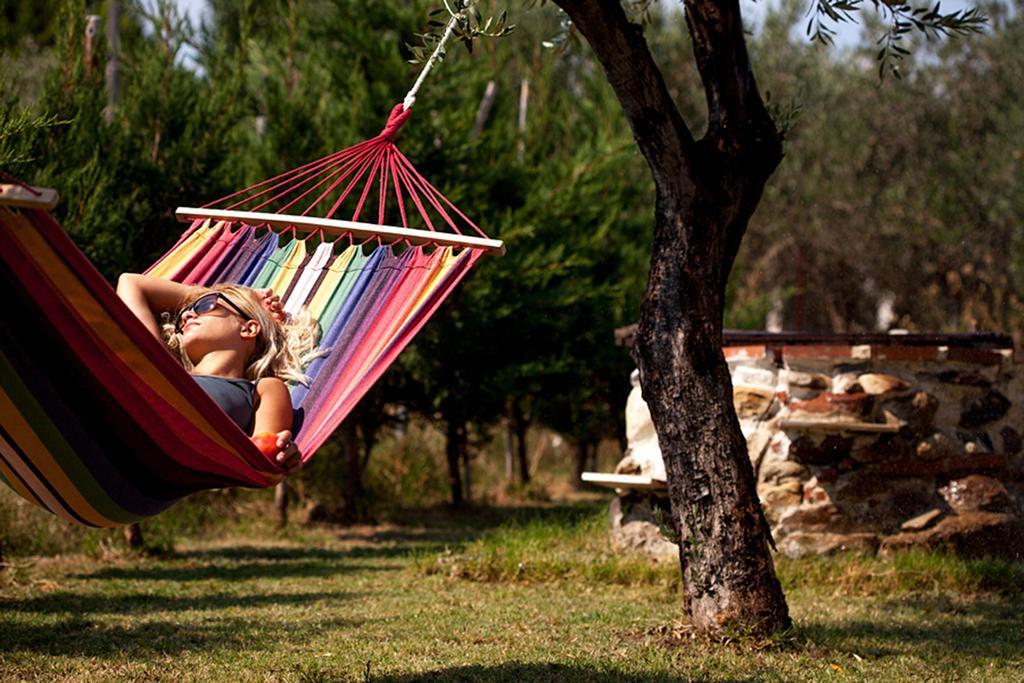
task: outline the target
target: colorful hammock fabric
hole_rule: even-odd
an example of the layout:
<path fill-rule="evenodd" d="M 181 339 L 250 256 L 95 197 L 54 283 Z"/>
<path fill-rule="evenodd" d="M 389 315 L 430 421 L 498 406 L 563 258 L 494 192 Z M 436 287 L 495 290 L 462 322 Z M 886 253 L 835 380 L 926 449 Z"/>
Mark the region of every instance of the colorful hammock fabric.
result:
<path fill-rule="evenodd" d="M 67 519 L 93 526 L 116 526 L 156 514 L 191 492 L 229 486 L 268 487 L 281 480 L 280 468 L 264 456 L 142 325 L 45 210 L 5 207 L 0 197 L 0 282 L 12 301 L 0 325 L 0 479 L 25 498 Z M 395 134 L 410 113 L 398 104 L 381 135 L 197 209 L 179 209 L 179 215 L 194 219 L 177 243 L 146 272 L 196 286 L 227 282 L 275 289 L 291 313 L 305 305 L 320 323 L 325 354 L 306 369 L 311 384 L 291 387 L 302 459 L 310 458 L 417 333 L 485 251 L 502 249 L 417 173 L 393 143 Z M 367 214 L 377 223 L 359 222 Z"/>

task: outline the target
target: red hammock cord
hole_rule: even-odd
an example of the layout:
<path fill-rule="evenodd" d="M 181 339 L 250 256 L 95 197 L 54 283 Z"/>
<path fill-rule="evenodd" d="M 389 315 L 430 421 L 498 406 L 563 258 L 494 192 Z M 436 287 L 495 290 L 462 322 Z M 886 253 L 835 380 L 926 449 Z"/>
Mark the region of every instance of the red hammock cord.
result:
<path fill-rule="evenodd" d="M 480 228 L 422 176 L 394 144 L 395 137 L 412 112 L 399 103 L 392 110 L 384 129 L 376 137 L 318 159 L 206 204 L 203 208 L 222 208 L 231 210 L 285 214 L 298 209 L 300 216 L 318 215 L 324 218 L 334 218 L 339 212 L 348 213 L 344 206 L 353 206 L 347 218 L 352 221 L 360 221 L 364 211 L 370 210 L 377 225 L 396 224 L 401 227 L 453 232 L 460 235 L 471 231 L 482 237 L 488 237 Z M 410 217 L 408 200 L 416 207 L 416 213 Z"/>

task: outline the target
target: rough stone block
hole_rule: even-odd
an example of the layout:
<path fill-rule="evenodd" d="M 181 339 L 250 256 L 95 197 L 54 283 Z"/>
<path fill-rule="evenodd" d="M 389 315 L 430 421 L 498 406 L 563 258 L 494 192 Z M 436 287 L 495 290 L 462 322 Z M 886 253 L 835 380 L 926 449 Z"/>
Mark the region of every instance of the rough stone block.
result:
<path fill-rule="evenodd" d="M 956 435 L 962 451 L 969 455 L 988 453 L 994 452 L 994 445 L 990 436 L 984 431 L 977 431 L 957 430 Z"/>
<path fill-rule="evenodd" d="M 804 416 L 819 418 L 831 417 L 853 421 L 859 420 L 870 414 L 874 403 L 874 398 L 866 394 L 836 394 L 825 392 L 809 400 L 794 401 L 790 403 L 790 417 L 795 419 Z"/>
<path fill-rule="evenodd" d="M 769 524 L 775 524 L 788 510 L 800 504 L 802 497 L 802 485 L 800 481 L 791 480 L 783 484 L 759 488 L 759 493 Z"/>
<path fill-rule="evenodd" d="M 802 480 L 806 478 L 808 474 L 807 468 L 800 463 L 792 460 L 780 460 L 774 459 L 764 463 L 761 468 L 760 473 L 760 480 L 767 484 L 779 484 L 789 480 Z"/>
<path fill-rule="evenodd" d="M 936 507 L 942 507 L 942 501 L 936 493 L 934 482 L 907 479 L 900 481 L 876 480 L 876 486 L 872 488 L 862 486 L 856 494 L 851 494 L 849 489 L 836 488 L 833 492 L 835 501 L 841 501 L 844 518 L 847 524 L 858 530 L 871 530 L 881 532 L 895 532 L 902 521 Z M 862 485 L 869 480 L 862 480 Z"/>
<path fill-rule="evenodd" d="M 892 459 L 900 459 L 908 457 L 912 454 L 912 443 L 905 436 L 898 434 L 886 434 L 867 440 L 866 444 L 859 447 L 857 443 L 852 450 L 850 456 L 855 462 L 867 464 L 880 462 Z"/>
<path fill-rule="evenodd" d="M 992 382 L 980 373 L 972 370 L 956 370 L 952 369 L 937 373 L 937 377 L 940 382 L 962 386 L 970 386 L 984 388 L 991 388 Z"/>
<path fill-rule="evenodd" d="M 744 385 L 735 385 L 733 393 L 733 401 L 736 412 L 739 419 L 746 419 L 765 415 L 774 400 L 774 390 L 760 387 Z"/>
<path fill-rule="evenodd" d="M 960 417 L 958 426 L 969 428 L 979 426 L 998 419 L 1004 416 L 1012 405 L 1009 399 L 996 389 L 991 389 L 983 395 L 966 402 Z"/>
<path fill-rule="evenodd" d="M 1003 483 L 992 477 L 974 474 L 958 479 L 952 480 L 938 491 L 951 507 L 958 512 L 972 512 L 976 511 L 1003 512 L 1008 510 L 1010 503 L 1009 493 Z"/>
<path fill-rule="evenodd" d="M 827 375 L 820 373 L 804 372 L 793 370 L 786 370 L 780 375 L 780 379 L 786 383 L 788 387 L 803 387 L 820 391 L 829 389 L 831 385 L 831 378 Z"/>
<path fill-rule="evenodd" d="M 925 391 L 918 391 L 912 394 L 886 399 L 880 406 L 884 414 L 890 414 L 902 424 L 910 433 L 921 435 L 926 434 L 933 429 L 939 402 L 936 397 Z"/>
<path fill-rule="evenodd" d="M 939 518 L 942 514 L 942 510 L 935 508 L 925 513 L 912 518 L 904 522 L 900 527 L 900 531 L 920 531 L 926 528 L 933 522 Z"/>
<path fill-rule="evenodd" d="M 832 502 L 831 501 L 829 494 L 823 487 L 815 485 L 813 486 L 809 485 L 803 489 L 803 501 L 808 504 L 813 505 L 820 505 Z"/>
<path fill-rule="evenodd" d="M 842 521 L 842 516 L 838 508 L 832 502 L 814 505 L 804 504 L 783 512 L 779 518 L 778 524 L 774 527 L 773 531 L 777 539 L 783 538 L 792 533 L 805 532 L 817 532 L 834 531 Z"/>
<path fill-rule="evenodd" d="M 837 394 L 856 393 L 865 393 L 863 388 L 858 382 L 858 373 L 852 372 L 843 372 L 832 377 L 832 392 Z"/>
<path fill-rule="evenodd" d="M 823 555 L 852 550 L 871 554 L 875 553 L 879 545 L 879 539 L 876 534 L 868 533 L 849 533 L 851 534 L 797 532 L 787 536 L 778 543 L 779 551 L 788 557 L 796 559 L 802 557 L 814 555 Z"/>
<path fill-rule="evenodd" d="M 853 438 L 829 434 L 819 438 L 808 436 L 802 436 L 792 441 L 789 447 L 789 454 L 795 460 L 805 464 L 824 465 L 836 462 L 849 456 L 853 445 Z"/>
<path fill-rule="evenodd" d="M 866 394 L 873 395 L 879 395 L 905 391 L 912 386 L 910 382 L 899 377 L 893 375 L 874 373 L 866 373 L 859 376 L 857 380 Z"/>
<path fill-rule="evenodd" d="M 660 562 L 669 562 L 678 561 L 679 555 L 678 546 L 665 538 L 658 526 L 650 522 L 634 520 L 626 523 L 612 531 L 612 547 L 621 552 L 639 552 Z"/>
<path fill-rule="evenodd" d="M 880 548 L 882 553 L 915 547 L 928 548 L 944 548 L 959 555 L 971 557 L 994 556 L 1017 560 L 1024 559 L 1024 533 L 1019 518 L 1011 514 L 986 512 L 965 512 L 945 517 L 934 526 L 923 531 L 898 533 L 883 539 Z"/>
<path fill-rule="evenodd" d="M 767 354 L 767 348 L 763 345 L 749 345 L 747 346 L 729 346 L 723 348 L 723 355 L 728 361 L 749 360 L 758 360 L 766 358 Z"/>
<path fill-rule="evenodd" d="M 768 369 L 743 365 L 737 365 L 731 372 L 733 384 L 759 387 L 763 387 L 771 392 L 777 383 L 778 379 L 776 372 Z"/>
<path fill-rule="evenodd" d="M 957 442 L 947 434 L 941 431 L 935 431 L 917 444 L 915 448 L 915 453 L 918 458 L 931 461 L 940 460 L 954 456 L 958 451 Z"/>
<path fill-rule="evenodd" d="M 1009 456 L 1014 456 L 1020 453 L 1024 444 L 1020 433 L 1010 426 L 1004 426 L 999 433 L 1002 440 L 1002 452 Z"/>

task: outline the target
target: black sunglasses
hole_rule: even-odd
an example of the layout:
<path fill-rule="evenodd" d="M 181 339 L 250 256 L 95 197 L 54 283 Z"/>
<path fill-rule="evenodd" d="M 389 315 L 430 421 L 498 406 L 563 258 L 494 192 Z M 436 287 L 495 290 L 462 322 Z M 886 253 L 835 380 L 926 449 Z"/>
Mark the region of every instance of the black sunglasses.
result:
<path fill-rule="evenodd" d="M 187 312 L 192 311 L 198 316 L 206 314 L 214 310 L 221 301 L 246 321 L 254 319 L 244 312 L 241 308 L 220 292 L 211 292 L 200 297 L 177 313 L 175 320 L 175 333 L 181 333 L 183 328 L 182 323 L 182 318 Z"/>

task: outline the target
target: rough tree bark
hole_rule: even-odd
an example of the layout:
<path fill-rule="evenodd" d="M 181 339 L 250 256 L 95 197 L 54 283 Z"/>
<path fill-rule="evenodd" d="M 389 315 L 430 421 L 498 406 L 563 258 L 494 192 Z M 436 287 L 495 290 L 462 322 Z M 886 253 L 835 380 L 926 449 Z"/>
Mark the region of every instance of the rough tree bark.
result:
<path fill-rule="evenodd" d="M 745 442 L 732 403 L 731 379 L 721 350 L 725 287 L 746 227 L 761 197 L 763 186 L 782 158 L 781 138 L 761 99 L 749 63 L 737 0 L 686 0 L 685 13 L 707 99 L 709 127 L 703 139 L 695 140 L 667 88 L 639 27 L 629 22 L 618 0 L 556 0 L 590 44 L 616 94 L 654 178 L 656 192 L 655 223 L 650 275 L 643 302 L 634 356 L 640 370 L 643 395 L 650 408 L 667 469 L 672 514 L 680 533 L 680 553 L 687 609 L 692 625 L 709 632 L 735 626 L 752 633 L 772 633 L 790 626 L 786 601 L 774 571 L 769 530 L 759 504 Z"/>

